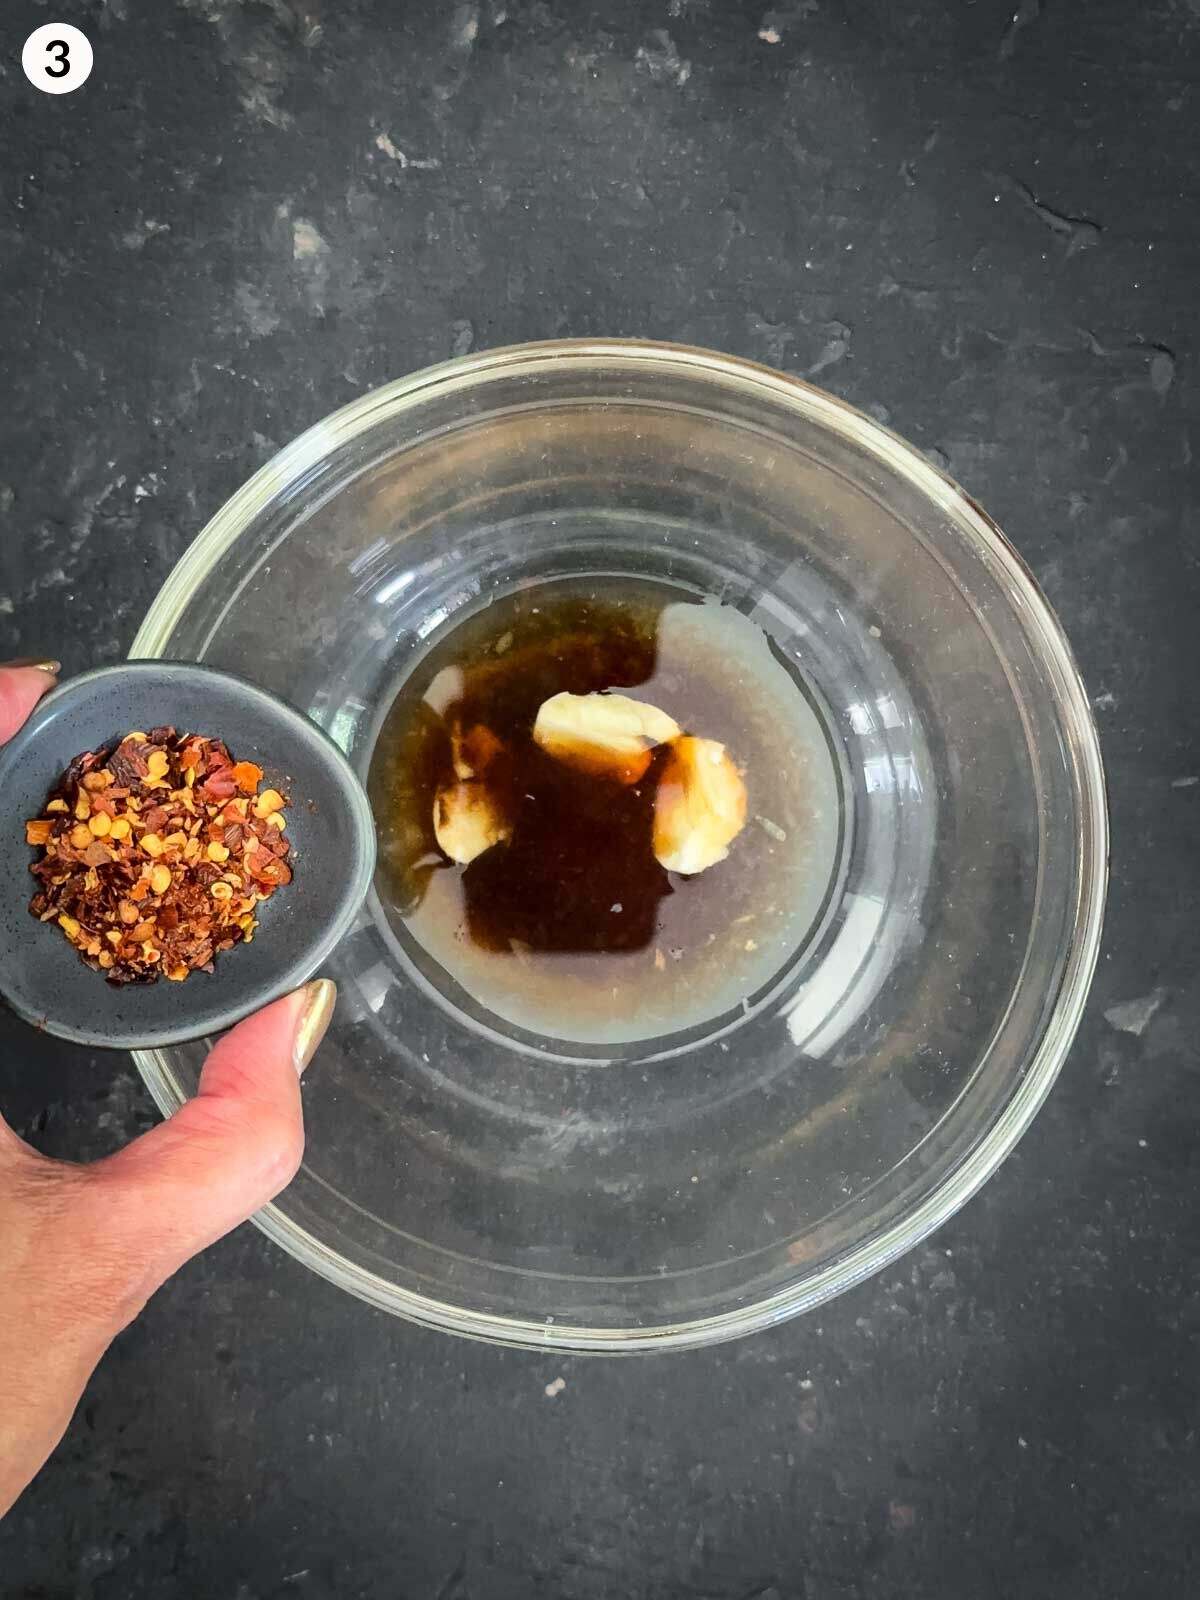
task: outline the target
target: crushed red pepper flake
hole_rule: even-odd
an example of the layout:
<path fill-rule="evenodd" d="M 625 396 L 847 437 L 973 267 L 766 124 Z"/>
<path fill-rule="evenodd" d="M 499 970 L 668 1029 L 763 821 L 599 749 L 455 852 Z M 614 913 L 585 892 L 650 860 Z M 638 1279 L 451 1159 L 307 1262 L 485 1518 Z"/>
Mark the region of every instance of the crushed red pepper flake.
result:
<path fill-rule="evenodd" d="M 26 843 L 42 852 L 30 869 L 40 883 L 28 909 L 43 922 L 55 922 L 86 963 L 115 984 L 153 981 L 162 976 L 180 982 L 198 969 L 211 972 L 216 954 L 252 939 L 257 928 L 256 906 L 292 879 L 283 813 L 288 800 L 277 788 L 259 789 L 264 773 L 256 763 L 234 760 L 222 741 L 163 727 L 128 733 L 119 742 L 75 757 L 49 796 L 40 816 L 26 822 Z"/>

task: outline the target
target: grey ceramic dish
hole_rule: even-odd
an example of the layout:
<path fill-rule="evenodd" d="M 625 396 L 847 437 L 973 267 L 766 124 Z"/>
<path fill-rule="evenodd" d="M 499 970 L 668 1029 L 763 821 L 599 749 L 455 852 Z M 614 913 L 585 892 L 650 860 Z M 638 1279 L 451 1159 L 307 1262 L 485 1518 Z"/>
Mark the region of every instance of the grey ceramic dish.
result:
<path fill-rule="evenodd" d="M 95 671 L 66 682 L 41 701 L 23 728 L 0 752 L 0 991 L 18 1014 L 34 1025 L 66 1039 L 93 1046 L 142 1049 L 172 1045 L 218 1032 L 313 976 L 351 924 L 372 881 L 376 835 L 366 794 L 342 754 L 323 731 L 296 710 L 244 680 L 193 663 L 133 662 Z M 195 973 L 183 983 L 114 986 L 82 962 L 55 926 L 39 924 L 26 909 L 36 885 L 28 870 L 35 853 L 24 844 L 24 820 L 39 813 L 48 792 L 75 754 L 98 747 L 126 732 L 165 724 L 223 739 L 236 757 L 261 764 L 265 782 L 289 794 L 288 831 L 293 847 L 294 880 L 260 907 L 260 932 L 251 944 L 223 953 L 211 974 Z"/>

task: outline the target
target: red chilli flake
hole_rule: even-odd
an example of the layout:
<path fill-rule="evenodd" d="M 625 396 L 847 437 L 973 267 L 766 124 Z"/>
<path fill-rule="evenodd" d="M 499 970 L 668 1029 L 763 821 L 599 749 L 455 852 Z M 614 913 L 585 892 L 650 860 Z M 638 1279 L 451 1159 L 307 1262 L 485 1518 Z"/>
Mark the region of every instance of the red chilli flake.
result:
<path fill-rule="evenodd" d="M 284 820 L 285 797 L 273 788 L 260 789 L 263 770 L 252 762 L 234 762 L 223 742 L 163 727 L 128 734 L 116 744 L 75 757 L 48 798 L 41 816 L 26 822 L 26 842 L 42 852 L 30 869 L 40 883 L 28 909 L 43 922 L 55 921 L 83 960 L 116 984 L 152 981 L 161 976 L 180 982 L 195 970 L 211 971 L 216 953 L 252 939 L 257 926 L 255 907 L 292 879 Z"/>

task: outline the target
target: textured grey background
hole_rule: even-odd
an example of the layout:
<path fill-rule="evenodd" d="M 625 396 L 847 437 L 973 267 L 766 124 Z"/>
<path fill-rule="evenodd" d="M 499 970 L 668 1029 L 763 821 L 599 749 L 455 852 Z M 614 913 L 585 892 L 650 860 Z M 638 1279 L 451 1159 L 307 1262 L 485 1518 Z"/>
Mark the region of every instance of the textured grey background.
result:
<path fill-rule="evenodd" d="M 155 590 L 205 518 L 280 444 L 365 388 L 452 353 L 551 334 L 635 334 L 706 343 L 811 375 L 931 451 L 996 515 L 1046 586 L 1074 641 L 1098 712 L 1111 786 L 1116 851 L 1108 933 L 1091 1007 L 1061 1083 L 1017 1153 L 968 1210 L 911 1258 L 822 1311 L 750 1342 L 686 1357 L 599 1364 L 477 1348 L 409 1329 L 341 1297 L 245 1229 L 179 1274 L 111 1352 L 55 1460 L 0 1530 L 0 1594 L 49 1599 L 353 1600 L 831 1600 L 862 1596 L 1182 1597 L 1197 1588 L 1198 846 L 1196 338 L 1200 1 L 806 0 L 775 10 L 710 0 L 428 2 L 376 0 L 8 0 L 0 30 L 0 656 L 53 652 L 73 671 L 120 656 Z M 152 1107 L 126 1061 L 63 1049 L 0 1016 L 0 1104 L 42 1149 L 79 1158 L 101 1154 L 151 1122 Z M 54 100 L 30 89 L 18 66 L 21 41 L 43 20 L 74 20 L 94 41 L 97 66 L 81 92 Z"/>

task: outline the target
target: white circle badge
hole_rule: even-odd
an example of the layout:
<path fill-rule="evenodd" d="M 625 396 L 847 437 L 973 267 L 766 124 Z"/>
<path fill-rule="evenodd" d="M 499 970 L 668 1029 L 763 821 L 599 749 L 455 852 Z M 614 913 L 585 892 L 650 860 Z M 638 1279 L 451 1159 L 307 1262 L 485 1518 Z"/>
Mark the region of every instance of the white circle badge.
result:
<path fill-rule="evenodd" d="M 25 42 L 22 52 L 22 67 L 29 81 L 39 90 L 55 95 L 69 93 L 80 87 L 91 74 L 93 63 L 93 50 L 85 34 L 71 24 L 50 23 L 37 27 Z"/>

